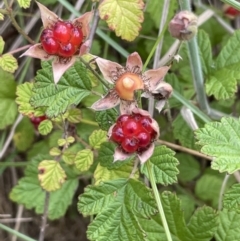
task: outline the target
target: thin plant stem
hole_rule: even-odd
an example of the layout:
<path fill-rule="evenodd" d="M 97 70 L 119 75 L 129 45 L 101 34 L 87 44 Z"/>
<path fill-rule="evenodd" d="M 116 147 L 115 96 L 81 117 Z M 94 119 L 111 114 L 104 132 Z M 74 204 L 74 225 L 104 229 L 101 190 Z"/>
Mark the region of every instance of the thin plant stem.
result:
<path fill-rule="evenodd" d="M 151 165 L 152 164 L 148 161 L 147 160 L 146 164 L 149 176 L 150 181 L 154 195 L 160 215 L 165 232 L 165 233 L 167 237 L 167 241 L 172 241 L 171 233 L 170 232 L 165 215 L 162 204 L 159 194 L 154 177 L 153 171 Z"/>
<path fill-rule="evenodd" d="M 0 162 L 0 167 L 24 167 L 28 165 L 28 162 Z"/>
<path fill-rule="evenodd" d="M 0 229 L 4 230 L 13 235 L 18 236 L 16 237 L 20 238 L 25 241 L 38 241 L 36 240 L 31 238 L 19 232 L 15 231 L 15 230 L 8 227 L 1 223 L 0 224 Z"/>
<path fill-rule="evenodd" d="M 81 123 L 84 123 L 89 125 L 96 126 L 98 127 L 98 123 L 96 122 L 85 119 L 81 119 Z"/>
<path fill-rule="evenodd" d="M 221 0 L 221 1 L 230 5 L 240 11 L 240 3 L 238 1 L 232 0 Z"/>
<path fill-rule="evenodd" d="M 50 193 L 46 191 L 45 194 L 44 210 L 44 212 L 42 218 L 41 228 L 40 229 L 40 233 L 38 241 L 44 241 L 45 233 L 46 228 L 47 224 L 48 211 L 49 205 Z"/>
<path fill-rule="evenodd" d="M 226 174 L 222 183 L 220 192 L 218 202 L 218 210 L 221 210 L 222 208 L 222 204 L 224 192 L 228 181 L 230 176 L 229 174 Z"/>
<path fill-rule="evenodd" d="M 14 50 L 13 50 L 7 53 L 12 54 L 17 53 L 31 47 L 31 45 L 27 45 L 23 46 Z"/>
<path fill-rule="evenodd" d="M 208 114 L 210 113 L 210 109 L 204 88 L 204 79 L 202 69 L 197 41 L 196 36 L 191 39 L 191 40 L 187 42 L 188 52 L 190 65 L 193 77 L 193 82 L 197 97 L 197 100 L 199 104 L 201 109 L 206 113 Z M 181 7 L 181 10 L 184 10 L 191 11 L 191 7 L 190 2 L 189 0 L 179 0 L 179 3 Z"/>
<path fill-rule="evenodd" d="M 199 157 L 206 159 L 210 161 L 212 161 L 212 157 L 205 155 L 199 152 L 182 146 L 169 142 L 162 140 L 157 140 L 157 142 L 158 144 L 165 145 L 173 149 L 183 152 Z"/>

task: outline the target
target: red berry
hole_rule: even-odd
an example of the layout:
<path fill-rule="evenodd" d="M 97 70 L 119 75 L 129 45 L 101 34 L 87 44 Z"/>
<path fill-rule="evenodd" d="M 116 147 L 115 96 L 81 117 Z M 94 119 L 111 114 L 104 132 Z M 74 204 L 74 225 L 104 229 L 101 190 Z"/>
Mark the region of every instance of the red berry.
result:
<path fill-rule="evenodd" d="M 59 56 L 66 57 L 71 57 L 76 51 L 76 49 L 74 45 L 70 43 L 69 43 L 65 45 L 60 45 L 59 51 L 58 52 Z"/>
<path fill-rule="evenodd" d="M 117 125 L 116 124 L 113 128 L 111 138 L 112 140 L 118 143 L 121 143 L 123 141 L 124 137 L 124 136 L 123 132 L 122 127 L 121 127 Z"/>
<path fill-rule="evenodd" d="M 30 120 L 35 127 L 37 129 L 39 125 L 43 120 L 44 120 L 48 118 L 44 115 L 45 116 L 40 116 L 36 117 L 34 116 L 30 118 Z"/>
<path fill-rule="evenodd" d="M 72 36 L 70 40 L 70 42 L 74 45 L 78 47 L 81 45 L 83 39 L 83 35 L 82 30 L 78 27 L 74 27 L 72 30 Z"/>
<path fill-rule="evenodd" d="M 118 116 L 117 123 L 118 123 L 122 126 L 125 122 L 131 118 L 131 116 L 126 114 L 121 115 L 119 118 Z"/>
<path fill-rule="evenodd" d="M 151 140 L 151 137 L 149 133 L 147 132 L 143 132 L 145 131 L 138 133 L 138 135 L 136 137 L 138 141 L 138 146 L 141 147 L 146 147 L 150 144 Z"/>
<path fill-rule="evenodd" d="M 132 153 L 136 151 L 138 148 L 138 143 L 136 139 L 132 137 L 128 137 L 124 139 L 121 145 L 121 146 L 125 152 L 126 151 L 128 153 Z"/>
<path fill-rule="evenodd" d="M 143 116 L 140 120 L 140 123 L 143 128 L 148 132 L 151 133 L 152 131 L 152 127 L 151 125 L 152 121 L 150 117 Z"/>
<path fill-rule="evenodd" d="M 226 9 L 225 14 L 227 14 L 234 17 L 240 14 L 240 11 L 239 11 L 236 9 L 230 6 L 228 6 L 230 7 Z"/>
<path fill-rule="evenodd" d="M 45 38 L 41 41 L 43 49 L 50 55 L 55 54 L 57 54 L 58 51 L 60 46 L 59 47 L 59 43 L 53 38 L 51 37 L 47 37 Z"/>
<path fill-rule="evenodd" d="M 138 133 L 140 130 L 141 132 L 141 125 L 133 119 L 130 119 L 126 121 L 123 126 L 123 131 L 124 135 L 129 136 L 131 136 Z"/>
<path fill-rule="evenodd" d="M 40 39 L 42 41 L 44 41 L 46 38 L 53 37 L 53 31 L 50 29 L 44 29 L 41 34 Z"/>
<path fill-rule="evenodd" d="M 133 116 L 134 120 L 138 121 L 137 122 L 141 120 L 143 117 L 141 114 L 136 114 Z"/>
<path fill-rule="evenodd" d="M 53 37 L 58 41 L 62 43 L 68 43 L 70 41 L 71 35 L 71 28 L 69 27 L 69 23 L 66 23 L 62 21 L 58 21 L 58 23 L 57 21 L 53 27 Z"/>

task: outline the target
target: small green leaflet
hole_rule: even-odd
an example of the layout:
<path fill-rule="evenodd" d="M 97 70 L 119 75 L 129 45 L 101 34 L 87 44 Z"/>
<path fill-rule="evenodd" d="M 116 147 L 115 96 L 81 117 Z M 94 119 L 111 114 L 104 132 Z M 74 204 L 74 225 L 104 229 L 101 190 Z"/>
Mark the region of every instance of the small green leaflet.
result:
<path fill-rule="evenodd" d="M 48 120 L 48 119 L 43 121 L 39 124 L 38 129 L 39 133 L 42 135 L 46 135 L 50 133 L 52 131 L 53 125 L 51 121 L 52 120 Z"/>
<path fill-rule="evenodd" d="M 1 85 L 0 92 L 0 130 L 6 128 L 7 126 L 12 124 L 15 120 L 17 113 L 17 106 L 15 102 L 16 83 L 13 75 L 4 71 L 0 68 L 0 87 Z"/>
<path fill-rule="evenodd" d="M 178 160 L 174 157 L 175 153 L 170 149 L 165 146 L 159 146 L 155 147 L 154 152 L 150 159 L 149 160 L 153 169 L 154 176 L 156 181 L 156 183 L 160 183 L 164 185 L 167 185 L 172 184 L 177 182 L 177 175 L 179 172 L 177 168 L 178 163 L 179 164 Z M 145 164 L 142 170 L 144 174 L 148 177 L 148 172 L 146 167 Z"/>
<path fill-rule="evenodd" d="M 43 116 L 45 113 L 45 107 L 35 108 L 30 104 L 30 98 L 32 97 L 33 91 L 32 93 L 33 83 L 26 82 L 26 83 L 18 85 L 17 88 L 16 94 L 17 94 L 16 102 L 19 106 L 18 109 L 21 114 L 26 115 L 31 117 L 32 115 L 37 116 Z"/>
<path fill-rule="evenodd" d="M 0 15 L 0 21 L 4 20 L 4 16 L 1 12 Z"/>
<path fill-rule="evenodd" d="M 36 81 L 33 88 L 33 94 L 30 103 L 35 107 L 47 107 L 46 113 L 48 117 L 54 117 L 65 112 L 69 106 L 73 104 L 76 105 L 80 103 L 82 99 L 90 94 L 91 85 L 85 66 L 81 62 L 77 61 L 74 66 L 67 70 L 61 78 L 57 85 L 54 84 L 51 64 L 46 61 L 42 61 L 42 69 L 37 72 Z"/>
<path fill-rule="evenodd" d="M 95 114 L 96 121 L 97 121 L 100 128 L 106 131 L 110 128 L 110 126 L 114 124 L 118 116 L 118 112 L 114 109 L 110 109 L 110 110 L 101 111 L 97 111 Z"/>
<path fill-rule="evenodd" d="M 54 191 L 55 191 L 61 188 L 62 184 L 65 182 L 66 176 L 65 172 L 57 161 L 53 160 L 44 160 L 39 163 L 38 168 L 39 171 L 38 178 L 43 189 L 49 192 Z"/>
<path fill-rule="evenodd" d="M 25 171 L 24 177 L 20 179 L 18 183 L 11 191 L 10 195 L 10 199 L 20 204 L 22 204 L 28 209 L 35 209 L 36 214 L 42 214 L 44 210 L 44 206 L 45 192 L 40 185 L 38 178 L 38 163 L 45 158 L 39 156 L 29 163 Z M 72 199 L 77 188 L 78 184 L 78 178 L 71 179 L 69 178 L 63 185 L 59 190 L 50 193 L 49 207 L 48 218 L 52 220 L 61 218 L 66 213 L 68 206 L 72 203 Z"/>
<path fill-rule="evenodd" d="M 78 209 L 84 216 L 97 214 L 97 215 L 93 222 L 88 227 L 87 235 L 90 240 L 107 241 L 123 240 L 128 241 L 141 241 L 146 240 L 146 234 L 138 220 L 140 217 L 145 219 L 147 223 L 151 215 L 156 214 L 155 202 L 152 196 L 151 190 L 142 183 L 133 179 L 119 179 L 106 182 L 97 186 L 90 186 L 86 188 L 84 194 L 80 195 L 78 205 Z"/>
<path fill-rule="evenodd" d="M 220 212 L 220 222 L 217 230 L 214 237 L 215 237 L 216 241 L 239 241 L 240 239 L 240 227 L 239 222 L 240 218 L 240 214 L 232 211 L 224 210 Z"/>
<path fill-rule="evenodd" d="M 0 56 L 3 52 L 5 43 L 1 35 L 0 37 Z"/>
<path fill-rule="evenodd" d="M 14 55 L 9 54 L 5 54 L 0 56 L 0 67 L 5 71 L 12 73 L 14 73 L 17 68 L 18 68 L 18 64 L 16 58 L 12 56 Z"/>
<path fill-rule="evenodd" d="M 74 162 L 76 167 L 79 171 L 83 172 L 88 170 L 92 164 L 94 159 L 92 158 L 94 158 L 93 153 L 93 151 L 89 149 L 85 149 L 80 151 L 76 154 Z"/>
<path fill-rule="evenodd" d="M 96 130 L 90 135 L 89 140 L 89 144 L 95 149 L 99 149 L 101 144 L 107 141 L 107 132 L 102 130 Z"/>
<path fill-rule="evenodd" d="M 99 12 L 101 19 L 106 20 L 108 27 L 112 30 L 116 32 L 116 35 L 128 41 L 133 41 L 139 34 L 141 28 L 141 24 L 144 18 L 143 14 L 144 2 L 141 0 L 127 0 L 129 1 L 121 0 L 103 0 L 99 6 Z"/>
<path fill-rule="evenodd" d="M 196 130 L 196 137 L 198 140 L 198 144 L 203 146 L 201 152 L 205 154 L 214 157 L 211 165 L 212 169 L 217 170 L 220 172 L 227 172 L 231 174 L 236 171 L 240 169 L 240 119 L 237 119 L 229 117 L 223 117 L 220 122 L 213 122 L 206 124 L 204 128 L 199 128 L 201 129 Z"/>
<path fill-rule="evenodd" d="M 25 9 L 30 7 L 31 0 L 17 0 L 21 8 L 25 8 Z"/>

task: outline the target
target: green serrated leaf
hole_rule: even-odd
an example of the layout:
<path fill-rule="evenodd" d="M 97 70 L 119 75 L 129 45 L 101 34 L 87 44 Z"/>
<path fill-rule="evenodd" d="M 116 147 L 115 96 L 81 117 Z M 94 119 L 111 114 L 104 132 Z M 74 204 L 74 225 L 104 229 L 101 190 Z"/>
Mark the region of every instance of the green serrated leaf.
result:
<path fill-rule="evenodd" d="M 24 205 L 26 209 L 35 209 L 36 214 L 41 214 L 44 212 L 45 192 L 40 185 L 38 178 L 38 163 L 45 158 L 39 156 L 28 164 L 23 178 L 20 179 L 18 183 L 11 191 L 10 195 L 10 199 L 20 204 Z M 66 213 L 68 207 L 72 202 L 73 197 L 78 185 L 78 178 L 69 179 L 63 184 L 62 188 L 56 191 L 50 193 L 49 205 L 48 212 L 48 218 L 52 220 L 58 219 Z"/>
<path fill-rule="evenodd" d="M 221 122 L 213 122 L 206 124 L 204 128 L 201 128 L 196 131 L 196 137 L 199 141 L 197 143 L 203 146 L 201 152 L 207 155 L 215 157 L 211 164 L 212 169 L 217 170 L 220 172 L 225 172 L 232 173 L 240 169 L 240 120 L 229 117 L 225 117 L 221 119 Z"/>
<path fill-rule="evenodd" d="M 38 130 L 41 135 L 46 135 L 50 133 L 52 131 L 53 125 L 51 120 L 48 119 L 43 121 L 39 124 L 38 129 Z"/>
<path fill-rule="evenodd" d="M 70 165 L 74 164 L 75 160 L 76 153 L 71 151 L 69 148 L 66 150 L 65 150 L 62 156 L 63 161 L 67 164 Z"/>
<path fill-rule="evenodd" d="M 212 54 L 211 41 L 210 43 L 209 35 L 203 30 L 199 30 L 198 33 L 198 46 L 200 51 L 199 52 L 201 60 L 202 65 L 202 69 L 205 75 L 209 74 L 211 72 L 213 63 Z"/>
<path fill-rule="evenodd" d="M 30 104 L 30 99 L 33 93 L 32 91 L 33 85 L 33 83 L 26 82 L 26 83 L 18 85 L 17 88 L 16 94 L 17 94 L 16 102 L 19 106 L 18 108 L 19 112 L 23 114 L 31 117 L 32 115 L 37 116 L 41 116 L 45 115 L 45 107 L 35 108 Z"/>
<path fill-rule="evenodd" d="M 53 160 L 43 160 L 43 161 L 39 163 L 38 168 L 39 171 L 38 178 L 40 182 L 42 188 L 47 191 L 51 192 L 61 188 L 62 184 L 65 182 L 66 176 L 65 172 L 57 161 Z"/>
<path fill-rule="evenodd" d="M 0 37 L 0 56 L 3 52 L 5 43 L 1 35 Z"/>
<path fill-rule="evenodd" d="M 232 212 L 225 210 L 224 210 L 220 212 L 220 220 L 218 228 L 216 232 L 215 233 L 215 237 L 216 241 L 239 241 L 240 239 L 240 225 L 239 227 L 240 214 L 237 213 L 232 211 Z"/>
<path fill-rule="evenodd" d="M 207 95 L 214 95 L 214 97 L 218 100 L 228 99 L 232 97 L 233 97 L 237 90 L 237 81 L 235 77 L 234 76 L 234 71 L 224 68 L 221 69 L 213 73 L 214 75 L 209 77 L 207 80 L 206 85 L 206 89 Z"/>
<path fill-rule="evenodd" d="M 150 189 L 146 187 L 143 183 L 133 179 L 117 179 L 110 182 L 106 182 L 98 186 L 90 186 L 86 188 L 84 193 L 79 197 L 78 210 L 84 214 L 82 215 L 90 215 L 97 214 L 95 219 L 88 228 L 87 234 L 89 239 L 101 241 L 123 240 L 128 241 L 132 240 L 137 241 L 141 241 L 146 240 L 146 235 L 138 219 L 143 218 L 148 222 L 148 218 L 156 213 L 155 203 Z"/>
<path fill-rule="evenodd" d="M 159 146 L 155 147 L 154 152 L 150 159 L 149 160 L 153 169 L 155 179 L 156 183 L 160 183 L 164 185 L 168 185 L 177 182 L 177 175 L 179 172 L 177 168 L 178 163 L 179 164 L 178 160 L 174 157 L 175 153 L 170 149 L 165 146 Z M 148 177 L 148 172 L 146 166 L 147 165 L 144 165 L 142 170 L 144 174 Z"/>
<path fill-rule="evenodd" d="M 17 114 L 17 106 L 15 102 L 16 83 L 13 75 L 4 71 L 0 68 L 0 87 L 1 85 L 0 92 L 0 129 L 3 129 L 14 122 Z"/>
<path fill-rule="evenodd" d="M 32 144 L 34 140 L 34 134 L 35 136 L 34 127 L 30 121 L 29 118 L 25 117 L 19 124 L 16 129 L 13 137 L 13 141 L 16 148 L 20 151 L 26 151 Z"/>
<path fill-rule="evenodd" d="M 112 30 L 116 32 L 116 35 L 128 41 L 133 41 L 139 34 L 141 28 L 141 24 L 144 18 L 143 14 L 144 2 L 141 0 L 130 0 L 126 2 L 125 0 L 103 0 L 99 6 L 99 14 L 102 19 L 107 21 L 108 27 Z"/>
<path fill-rule="evenodd" d="M 20 6 L 21 7 L 25 9 L 30 7 L 31 0 L 17 0 Z"/>
<path fill-rule="evenodd" d="M 118 116 L 118 112 L 114 109 L 109 109 L 111 110 L 101 111 L 97 111 L 95 114 L 96 121 L 97 121 L 100 128 L 106 131 L 110 128 L 110 126 L 114 124 Z"/>
<path fill-rule="evenodd" d="M 46 112 L 47 116 L 52 117 L 57 116 L 65 112 L 68 107 L 73 104 L 78 105 L 82 99 L 90 94 L 91 84 L 89 79 L 87 75 L 86 67 L 80 62 L 76 61 L 75 65 L 68 69 L 61 78 L 57 85 L 54 84 L 51 64 L 46 61 L 42 61 L 42 69 L 37 72 L 36 81 L 33 88 L 33 95 L 30 102 L 34 107 L 46 106 L 47 108 Z"/>
<path fill-rule="evenodd" d="M 191 181 L 192 180 L 197 177 L 200 173 L 200 165 L 198 161 L 193 157 L 189 155 L 181 153 L 179 154 L 176 155 L 176 156 L 179 161 L 180 165 L 178 167 L 180 174 L 179 172 L 178 178 L 183 182 Z"/>
<path fill-rule="evenodd" d="M 80 109 L 74 108 L 75 109 L 70 109 L 68 112 L 67 120 L 72 123 L 80 123 L 81 121 L 81 113 Z"/>
<path fill-rule="evenodd" d="M 134 158 L 131 157 L 124 161 L 119 161 L 113 162 L 114 158 L 113 159 L 114 152 L 116 147 L 115 144 L 114 144 L 110 142 L 105 142 L 104 144 L 103 142 L 99 150 L 98 155 L 98 159 L 101 165 L 101 166 L 106 167 L 109 169 L 117 169 L 122 166 L 126 164 Z"/>
<path fill-rule="evenodd" d="M 5 54 L 0 56 L 0 67 L 5 71 L 12 73 L 14 73 L 17 68 L 18 68 L 18 64 L 16 58 L 12 57 L 14 56 L 10 54 Z"/>
<path fill-rule="evenodd" d="M 67 143 L 66 139 L 60 138 L 60 140 L 59 138 L 57 142 L 59 146 L 63 146 Z"/>
<path fill-rule="evenodd" d="M 218 69 L 226 68 L 230 70 L 234 70 L 236 73 L 236 78 L 240 76 L 239 74 L 240 58 L 240 30 L 236 30 L 233 35 L 229 38 L 228 42 L 225 44 L 217 58 L 216 63 L 216 69 L 220 70 Z"/>
<path fill-rule="evenodd" d="M 73 143 L 75 140 L 76 139 L 72 136 L 68 136 L 66 140 L 68 144 L 69 143 Z"/>
<path fill-rule="evenodd" d="M 123 166 L 120 166 L 118 169 L 114 169 L 110 170 L 106 167 L 102 167 L 99 163 L 95 170 L 94 175 L 95 185 L 98 185 L 103 182 L 117 179 L 124 178 L 128 178 L 130 175 L 133 169 L 133 163 L 130 162 Z M 138 178 L 139 174 L 137 171 L 134 176 L 134 178 Z"/>
<path fill-rule="evenodd" d="M 76 154 L 75 160 L 74 162 L 77 169 L 82 172 L 87 171 L 89 169 L 93 162 L 93 154 L 92 150 L 88 149 L 80 151 Z"/>
<path fill-rule="evenodd" d="M 107 140 L 107 132 L 102 130 L 96 130 L 90 135 L 89 140 L 89 144 L 95 149 L 99 149 L 102 143 L 106 142 Z"/>
<path fill-rule="evenodd" d="M 57 156 L 61 155 L 61 150 L 59 148 L 55 147 L 54 147 L 52 149 L 51 147 L 49 154 L 52 156 Z"/>
<path fill-rule="evenodd" d="M 237 211 L 239 214 L 240 212 L 240 184 L 238 183 L 236 184 L 234 184 L 224 195 L 223 204 L 225 209 Z"/>

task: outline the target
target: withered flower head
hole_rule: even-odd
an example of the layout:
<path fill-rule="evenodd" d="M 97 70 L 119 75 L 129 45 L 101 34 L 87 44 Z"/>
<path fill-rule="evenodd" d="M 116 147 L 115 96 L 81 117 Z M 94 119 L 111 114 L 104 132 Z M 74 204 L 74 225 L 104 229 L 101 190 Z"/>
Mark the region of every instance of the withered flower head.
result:
<path fill-rule="evenodd" d="M 114 85 L 112 89 L 110 89 L 106 96 L 101 99 L 93 104 L 91 108 L 98 111 L 112 108 L 120 104 L 120 110 L 121 114 L 127 113 L 131 113 L 133 109 L 137 107 L 135 96 L 135 90 L 143 90 L 144 94 L 143 95 L 144 97 L 155 96 L 157 100 L 156 106 L 160 112 L 161 110 L 159 106 L 163 107 L 167 98 L 171 95 L 172 91 L 172 87 L 167 83 L 163 81 L 164 77 L 169 70 L 169 66 L 164 66 L 160 68 L 146 71 L 147 72 L 142 73 L 142 61 L 138 53 L 134 52 L 128 56 L 125 68 L 117 63 L 104 59 L 100 58 L 96 58 L 96 62 L 106 81 L 111 84 Z"/>
<path fill-rule="evenodd" d="M 152 156 L 154 149 L 154 141 L 158 139 L 160 134 L 158 123 L 153 119 L 151 118 L 149 113 L 141 109 L 136 108 L 132 110 L 131 114 L 125 114 L 120 116 L 117 120 L 115 124 L 111 126 L 108 132 L 108 136 L 110 140 L 114 142 L 118 145 L 115 150 L 114 157 L 114 161 L 122 161 L 126 159 L 133 154 L 137 154 L 137 155 L 142 165 L 144 163 Z"/>
<path fill-rule="evenodd" d="M 41 13 L 41 17 L 43 24 L 44 29 L 41 34 L 40 43 L 35 44 L 31 47 L 24 53 L 20 56 L 28 56 L 39 59 L 43 60 L 47 60 L 54 59 L 52 63 L 54 82 L 57 83 L 65 71 L 73 65 L 76 60 L 76 57 L 80 56 L 88 52 L 89 46 L 89 42 L 87 39 L 89 35 L 90 29 L 89 24 L 92 18 L 92 12 L 88 12 L 77 18 L 71 21 L 64 21 L 60 19 L 57 15 L 48 9 L 43 5 L 37 2 L 39 8 Z"/>
<path fill-rule="evenodd" d="M 193 38 L 196 35 L 197 31 L 197 16 L 195 15 L 191 12 L 184 10 L 186 11 L 182 11 L 176 14 L 172 20 L 170 22 L 168 28 L 171 35 L 171 36 L 180 40 L 189 40 Z"/>

